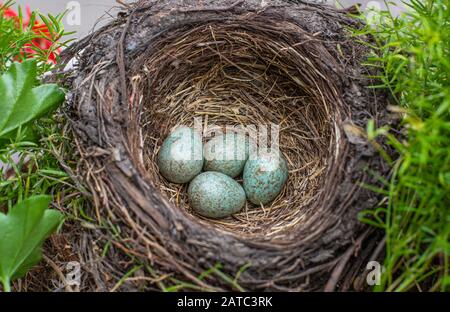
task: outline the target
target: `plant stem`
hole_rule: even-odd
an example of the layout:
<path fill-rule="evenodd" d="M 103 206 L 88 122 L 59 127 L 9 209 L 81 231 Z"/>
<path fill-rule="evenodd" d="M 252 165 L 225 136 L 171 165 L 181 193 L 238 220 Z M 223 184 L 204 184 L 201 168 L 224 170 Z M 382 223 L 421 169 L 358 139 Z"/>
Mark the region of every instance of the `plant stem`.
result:
<path fill-rule="evenodd" d="M 10 282 L 9 278 L 5 278 L 2 282 L 3 286 L 3 291 L 6 292 L 11 292 L 11 289 Z"/>

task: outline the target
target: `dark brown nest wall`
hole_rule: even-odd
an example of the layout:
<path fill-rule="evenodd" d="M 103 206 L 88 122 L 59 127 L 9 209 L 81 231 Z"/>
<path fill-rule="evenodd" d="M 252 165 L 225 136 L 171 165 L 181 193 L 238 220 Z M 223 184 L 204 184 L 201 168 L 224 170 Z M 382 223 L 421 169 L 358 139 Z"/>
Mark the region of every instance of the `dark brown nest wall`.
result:
<path fill-rule="evenodd" d="M 227 274 L 234 276 L 243 266 L 247 267 L 237 282 L 248 290 L 314 290 L 335 288 L 349 260 L 349 250 L 368 233 L 357 220 L 357 213 L 376 204 L 377 196 L 362 188 L 360 184 L 373 182 L 366 169 L 381 170 L 382 162 L 364 138 L 357 135 L 370 119 L 380 120 L 384 115 L 384 103 L 380 103 L 381 96 L 366 88 L 370 83 L 362 66 L 367 51 L 348 31 L 347 27 L 359 27 L 357 21 L 330 7 L 290 1 L 202 1 L 201 6 L 195 1 L 140 1 L 118 19 L 77 44 L 65 53 L 67 60 L 74 56 L 79 60 L 70 80 L 69 115 L 73 121 L 73 134 L 80 157 L 78 170 L 81 180 L 92 192 L 95 215 L 100 223 L 111 223 L 120 227 L 120 238 L 99 230 L 96 235 L 109 238 L 127 246 L 127 250 L 161 274 L 167 273 L 190 282 L 205 290 L 234 289 L 219 276 L 211 275 L 204 279 L 196 279 L 198 275 L 219 263 Z M 200 118 L 205 131 L 212 125 L 219 126 L 278 125 L 280 147 L 289 164 L 289 182 L 274 202 L 264 208 L 248 204 L 242 212 L 222 220 L 200 218 L 189 209 L 185 186 L 168 183 L 159 173 L 155 159 L 162 141 L 174 125 L 193 125 L 195 118 Z"/>

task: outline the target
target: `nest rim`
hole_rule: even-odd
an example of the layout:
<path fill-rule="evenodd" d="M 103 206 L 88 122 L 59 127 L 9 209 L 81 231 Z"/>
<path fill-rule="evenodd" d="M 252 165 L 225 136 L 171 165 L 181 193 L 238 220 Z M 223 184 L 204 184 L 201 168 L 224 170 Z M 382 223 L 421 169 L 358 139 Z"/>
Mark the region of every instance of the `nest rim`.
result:
<path fill-rule="evenodd" d="M 77 72 L 81 77 L 71 80 L 71 117 L 76 120 L 72 129 L 80 156 L 79 170 L 82 181 L 94 193 L 100 189 L 101 193 L 94 196 L 95 213 L 99 221 L 104 216 L 122 224 L 128 240 L 132 242 L 133 254 L 157 267 L 163 272 L 176 272 L 206 290 L 226 289 L 220 279 L 214 278 L 208 281 L 198 280 L 195 276 L 220 261 L 227 272 L 235 272 L 246 263 L 253 264 L 242 276 L 244 285 L 250 289 L 295 290 L 311 290 L 323 286 L 323 278 L 344 256 L 343 252 L 362 230 L 355 217 L 359 210 L 373 206 L 377 197 L 361 189 L 359 183 L 370 180 L 368 175 L 357 170 L 363 165 L 374 164 L 378 166 L 381 162 L 378 156 L 368 153 L 368 142 L 357 142 L 347 130 L 347 124 L 359 130 L 372 117 L 379 118 L 384 106 L 369 108 L 374 96 L 363 88 L 369 83 L 355 68 L 360 67 L 366 49 L 350 38 L 341 25 L 357 27 L 358 22 L 339 11 L 326 6 L 309 4 L 295 4 L 282 0 L 263 8 L 258 0 L 232 2 L 220 0 L 220 8 L 210 0 L 200 9 L 192 2 L 188 7 L 176 0 L 168 0 L 161 3 L 142 1 L 124 17 L 75 46 L 66 53 L 67 60 L 85 48 L 89 51 L 105 51 L 113 45 L 116 51 L 104 53 L 99 57 L 86 58 L 84 51 Z M 296 29 L 297 42 L 296 49 L 306 47 L 312 59 L 302 57 L 306 63 L 313 61 L 327 74 L 320 79 L 330 91 L 324 94 L 318 87 L 321 100 L 340 109 L 331 110 L 333 118 L 329 124 L 329 134 L 326 177 L 323 186 L 328 192 L 320 192 L 322 214 L 314 214 L 309 220 L 309 227 L 297 227 L 280 235 L 243 235 L 212 223 L 210 219 L 205 222 L 173 205 L 156 191 L 145 149 L 146 141 L 142 133 L 143 115 L 145 96 L 142 92 L 142 65 L 154 52 L 160 38 L 174 31 L 198 25 L 227 21 L 257 23 L 257 19 L 292 22 Z M 322 29 L 327 25 L 338 35 L 329 39 L 329 34 L 312 32 L 315 28 Z M 324 25 L 305 24 L 311 16 L 321 21 Z M 350 44 L 346 51 L 335 47 L 338 43 Z M 138 25 L 144 21 L 148 23 L 148 33 L 143 35 L 146 26 Z M 100 178 L 93 175 L 93 168 L 100 172 Z M 99 44 L 91 43 L 95 36 Z M 83 168 L 89 168 L 88 173 L 83 173 Z M 317 282 L 312 286 L 310 277 Z"/>

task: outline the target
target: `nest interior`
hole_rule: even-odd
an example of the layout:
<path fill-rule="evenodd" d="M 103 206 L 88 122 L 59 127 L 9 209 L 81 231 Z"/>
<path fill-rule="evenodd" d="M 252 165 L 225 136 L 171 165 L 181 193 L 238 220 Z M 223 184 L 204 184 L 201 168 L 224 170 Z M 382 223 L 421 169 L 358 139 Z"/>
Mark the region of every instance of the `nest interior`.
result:
<path fill-rule="evenodd" d="M 218 275 L 201 281 L 196 276 L 220 263 L 226 273 L 234 274 L 245 266 L 239 281 L 246 289 L 313 290 L 323 287 L 332 270 L 345 256 L 363 230 L 356 217 L 360 210 L 372 207 L 378 200 L 377 196 L 360 187 L 362 182 L 373 182 L 364 169 L 371 168 L 383 172 L 382 161 L 361 133 L 369 118 L 380 122 L 385 113 L 381 95 L 366 88 L 370 81 L 363 76 L 368 73 L 361 65 L 368 50 L 351 37 L 347 27 L 359 27 L 357 21 L 332 7 L 291 1 L 203 1 L 201 7 L 194 1 L 141 1 L 112 23 L 94 33 L 65 52 L 66 61 L 76 56 L 78 63 L 67 83 L 71 90 L 69 115 L 72 120 L 74 137 L 80 157 L 78 165 L 80 179 L 92 192 L 97 220 L 107 219 L 120 226 L 122 237 L 138 257 L 156 267 L 158 271 L 176 273 L 204 290 L 231 289 Z M 159 173 L 155 160 L 160 145 L 174 125 L 193 125 L 195 118 L 200 118 L 205 131 L 212 125 L 274 125 L 279 127 L 280 148 L 289 163 L 289 179 L 281 194 L 269 205 L 260 207 L 248 204 L 242 212 L 226 219 L 216 220 L 202 218 L 191 211 L 186 196 L 186 186 L 168 183 Z M 335 277 L 328 287 L 334 288 L 338 282 Z M 112 235 L 98 230 L 95 235 Z"/>
<path fill-rule="evenodd" d="M 195 117 L 202 125 L 205 133 L 217 126 L 241 126 L 251 130 L 267 129 L 267 136 L 273 131 L 279 132 L 279 145 L 289 164 L 290 171 L 289 182 L 277 199 L 266 207 L 247 204 L 243 211 L 231 217 L 219 220 L 203 219 L 203 223 L 213 224 L 236 234 L 276 236 L 289 232 L 289 228 L 307 223 L 323 203 L 319 199 L 327 166 L 332 164 L 337 152 L 334 136 L 334 126 L 333 121 L 337 122 L 334 104 L 319 93 L 330 93 L 334 91 L 325 81 L 326 77 L 315 71 L 314 63 L 305 62 L 304 51 L 298 51 L 289 44 L 295 40 L 289 33 L 295 31 L 295 25 L 289 22 L 269 22 L 249 16 L 240 20 L 221 23 L 207 23 L 174 31 L 164 37 L 154 49 L 156 52 L 147 59 L 144 66 L 145 75 L 140 76 L 142 83 L 144 109 L 143 114 L 144 160 L 147 166 L 149 180 L 175 205 L 191 213 L 186 194 L 186 186 L 170 183 L 160 175 L 156 163 L 157 154 L 162 141 L 173 126 L 184 125 L 194 126 Z"/>

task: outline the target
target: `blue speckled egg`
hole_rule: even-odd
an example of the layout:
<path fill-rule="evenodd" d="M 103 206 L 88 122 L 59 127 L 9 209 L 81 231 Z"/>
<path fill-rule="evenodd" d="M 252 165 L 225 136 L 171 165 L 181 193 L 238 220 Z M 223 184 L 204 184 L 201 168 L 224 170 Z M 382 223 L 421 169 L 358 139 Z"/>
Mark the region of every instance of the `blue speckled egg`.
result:
<path fill-rule="evenodd" d="M 199 214 L 206 217 L 215 218 L 222 218 L 238 212 L 244 207 L 246 200 L 245 192 L 241 185 L 236 181 L 223 173 L 210 171 L 200 174 L 191 181 L 188 190 L 188 194 L 190 206 Z"/>
<path fill-rule="evenodd" d="M 249 137 L 242 133 L 228 132 L 226 134 L 217 136 L 208 141 L 204 146 L 204 156 L 205 160 L 204 167 L 204 171 L 215 171 L 223 173 L 233 178 L 240 175 L 249 156 L 250 150 L 253 146 L 250 141 Z"/>
<path fill-rule="evenodd" d="M 183 126 L 176 129 L 164 140 L 159 152 L 157 161 L 161 174 L 168 180 L 175 183 L 185 183 L 190 181 L 201 172 L 204 163 L 203 154 L 203 148 L 201 136 L 191 128 Z"/>
<path fill-rule="evenodd" d="M 288 178 L 288 170 L 287 163 L 281 152 L 274 150 L 270 150 L 265 152 L 261 152 L 257 155 L 252 155 L 245 165 L 243 176 L 243 184 L 248 200 L 253 203 L 258 205 L 262 204 L 266 204 L 274 200 L 281 191 Z"/>

